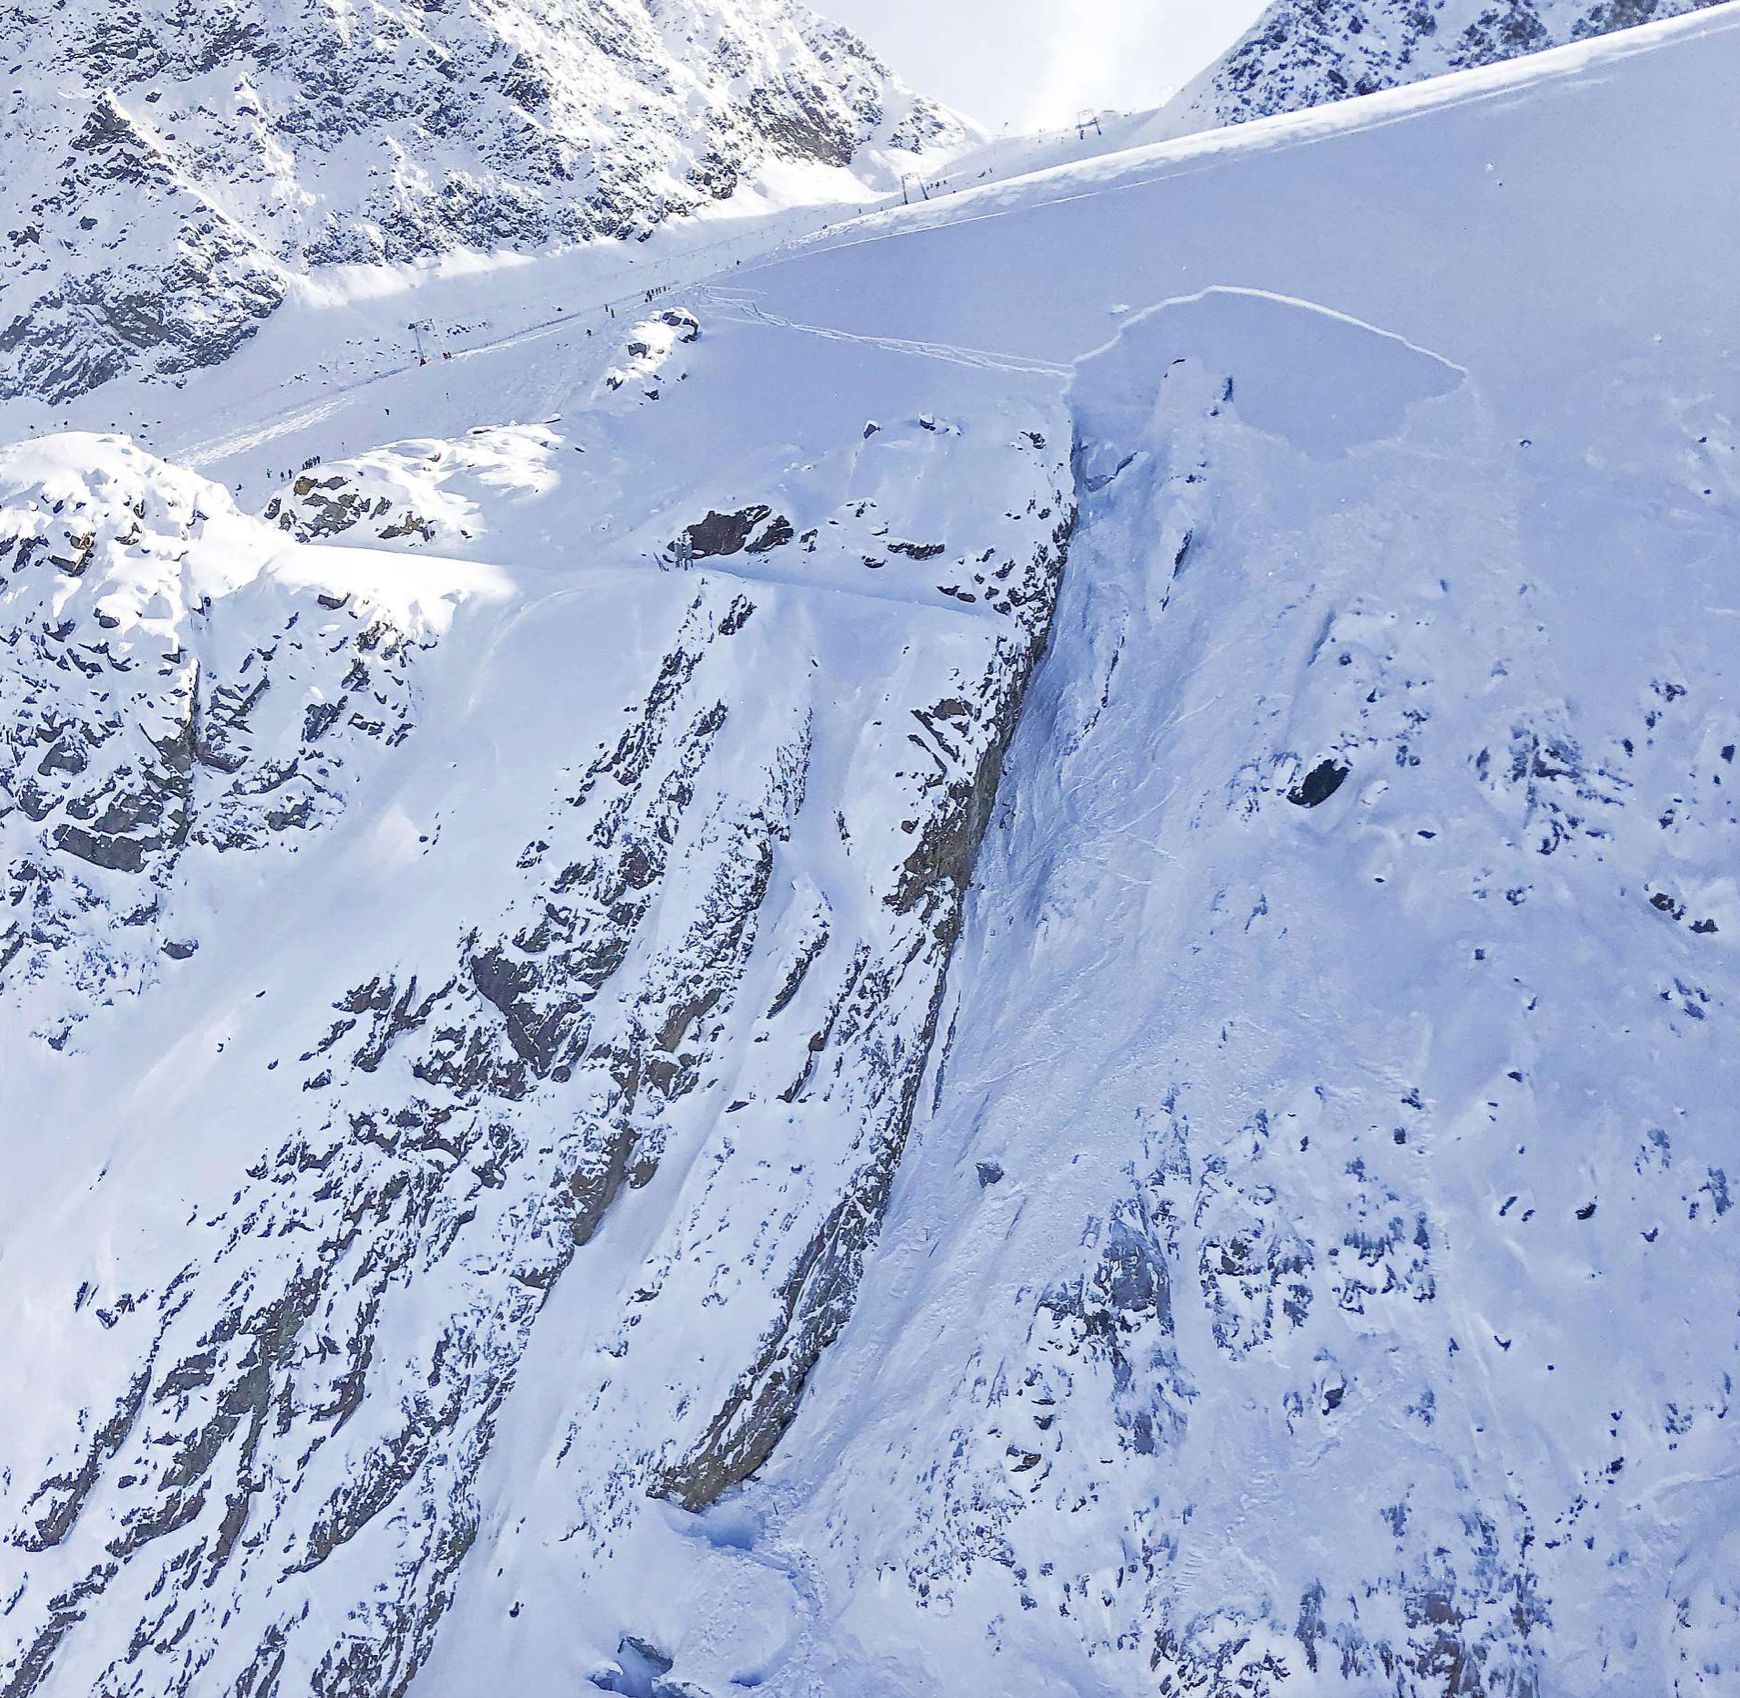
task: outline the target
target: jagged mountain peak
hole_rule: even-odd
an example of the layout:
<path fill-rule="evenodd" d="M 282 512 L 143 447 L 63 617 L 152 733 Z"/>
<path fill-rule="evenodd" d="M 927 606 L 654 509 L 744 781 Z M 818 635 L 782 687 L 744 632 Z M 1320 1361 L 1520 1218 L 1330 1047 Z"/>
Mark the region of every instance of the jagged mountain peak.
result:
<path fill-rule="evenodd" d="M 1716 0 L 1274 0 L 1247 33 L 1177 96 L 1168 109 L 1172 132 L 1217 127 L 1326 104 L 1458 70 L 1464 70 L 1699 9 Z"/>

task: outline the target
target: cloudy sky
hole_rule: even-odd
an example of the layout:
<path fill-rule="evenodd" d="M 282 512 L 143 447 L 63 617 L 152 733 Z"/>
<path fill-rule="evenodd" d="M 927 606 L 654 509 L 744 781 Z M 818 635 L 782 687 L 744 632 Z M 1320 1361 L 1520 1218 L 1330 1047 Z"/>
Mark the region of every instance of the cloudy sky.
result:
<path fill-rule="evenodd" d="M 1242 33 L 1262 9 L 1264 0 L 810 0 L 812 6 L 857 30 L 908 82 L 967 111 L 989 127 L 1035 127 L 1069 122 L 1083 106 L 1144 109 L 1155 105 Z"/>

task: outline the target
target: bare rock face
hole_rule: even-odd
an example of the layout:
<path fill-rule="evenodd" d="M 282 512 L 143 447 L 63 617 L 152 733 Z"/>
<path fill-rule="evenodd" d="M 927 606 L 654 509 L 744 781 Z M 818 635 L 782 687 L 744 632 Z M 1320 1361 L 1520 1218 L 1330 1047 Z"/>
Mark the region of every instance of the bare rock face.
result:
<path fill-rule="evenodd" d="M 0 116 L 0 145 L 13 163 L 4 192 L 0 397 L 29 393 L 64 400 L 133 367 L 168 377 L 227 358 L 311 266 L 406 261 L 463 249 L 486 252 L 649 233 L 662 221 L 731 195 L 770 161 L 820 164 L 894 184 L 902 162 L 964 136 L 959 119 L 904 89 L 856 38 L 786 1 L 531 0 L 435 7 L 379 0 L 358 8 L 321 1 L 292 11 L 252 0 L 215 8 L 132 0 L 124 5 L 0 11 L 14 90 Z"/>
<path fill-rule="evenodd" d="M 1167 112 L 1179 132 L 1219 127 L 1325 104 L 1503 60 L 1699 9 L 1712 0 L 1471 0 L 1275 0 L 1245 36 L 1180 93 Z"/>

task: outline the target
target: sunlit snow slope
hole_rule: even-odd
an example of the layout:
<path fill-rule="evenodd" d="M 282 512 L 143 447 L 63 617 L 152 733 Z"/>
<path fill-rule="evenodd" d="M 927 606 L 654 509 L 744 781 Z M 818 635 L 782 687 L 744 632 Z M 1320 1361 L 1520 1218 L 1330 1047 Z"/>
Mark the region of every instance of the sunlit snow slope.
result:
<path fill-rule="evenodd" d="M 1025 178 L 854 223 L 817 244 L 606 315 L 622 278 L 568 260 L 428 285 L 420 298 L 504 315 L 428 368 L 368 353 L 402 303 L 305 304 L 180 391 L 126 380 L 68 404 L 69 431 L 0 451 L 0 635 L 7 644 L 0 1124 L 16 1128 L 0 1198 L 0 1510 L 5 1698 L 795 1693 L 1600 1698 L 1727 1692 L 1740 1677 L 1730 1400 L 1740 1289 L 1728 1213 L 1737 1121 L 1734 657 L 1740 626 L 1740 189 L 1723 144 L 1740 96 L 1740 9 L 1731 6 L 1506 67 Z"/>

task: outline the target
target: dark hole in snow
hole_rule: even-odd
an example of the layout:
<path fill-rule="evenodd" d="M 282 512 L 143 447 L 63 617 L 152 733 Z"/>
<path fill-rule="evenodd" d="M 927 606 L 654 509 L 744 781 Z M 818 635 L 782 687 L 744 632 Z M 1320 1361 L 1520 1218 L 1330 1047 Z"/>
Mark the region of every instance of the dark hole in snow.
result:
<path fill-rule="evenodd" d="M 1004 1176 L 1004 1171 L 999 1163 L 982 1161 L 976 1164 L 977 1177 L 981 1188 L 987 1188 L 1000 1182 Z"/>
<path fill-rule="evenodd" d="M 1334 795 L 1348 776 L 1351 767 L 1326 757 L 1297 784 L 1287 792 L 1287 799 L 1295 805 L 1313 809 Z"/>

